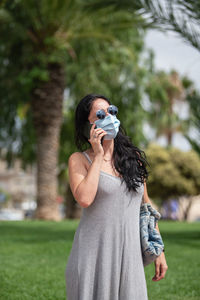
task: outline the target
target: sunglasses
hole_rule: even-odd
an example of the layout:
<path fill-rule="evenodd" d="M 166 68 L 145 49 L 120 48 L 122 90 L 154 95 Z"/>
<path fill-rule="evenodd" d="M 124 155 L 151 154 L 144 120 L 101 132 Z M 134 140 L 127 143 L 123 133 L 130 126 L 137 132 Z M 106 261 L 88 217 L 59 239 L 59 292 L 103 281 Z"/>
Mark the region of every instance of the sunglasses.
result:
<path fill-rule="evenodd" d="M 116 116 L 118 112 L 118 108 L 114 105 L 110 105 L 107 109 L 107 112 L 112 115 L 115 115 Z M 100 119 L 104 119 L 106 116 L 106 114 L 104 110 L 102 109 L 101 109 L 96 112 L 96 116 Z"/>

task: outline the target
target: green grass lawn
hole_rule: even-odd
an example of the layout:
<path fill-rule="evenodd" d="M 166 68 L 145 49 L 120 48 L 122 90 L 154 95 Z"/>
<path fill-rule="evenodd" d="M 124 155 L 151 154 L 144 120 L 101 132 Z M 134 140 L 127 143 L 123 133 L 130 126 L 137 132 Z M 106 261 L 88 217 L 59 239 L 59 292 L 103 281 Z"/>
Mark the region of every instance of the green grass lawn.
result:
<path fill-rule="evenodd" d="M 74 234 L 80 220 L 72 221 L 67 220 L 62 222 L 26 221 L 6 221 L 0 222 L 0 299 L 5 300 L 66 300 L 65 291 L 65 269 L 69 253 L 71 249 Z M 154 275 L 154 262 L 145 268 L 149 300 L 196 300 L 200 298 L 200 223 L 166 222 L 159 220 L 159 226 L 165 245 L 166 251 L 165 253 L 168 266 L 168 270 L 165 278 L 157 282 L 151 280 Z"/>

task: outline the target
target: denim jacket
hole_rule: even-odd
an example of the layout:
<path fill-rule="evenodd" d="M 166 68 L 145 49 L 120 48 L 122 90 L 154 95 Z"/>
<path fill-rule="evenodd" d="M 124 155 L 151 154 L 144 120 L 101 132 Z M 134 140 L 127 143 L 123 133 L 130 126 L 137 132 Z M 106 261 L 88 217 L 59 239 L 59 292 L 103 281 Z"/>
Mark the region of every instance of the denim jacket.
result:
<path fill-rule="evenodd" d="M 155 227 L 156 226 L 156 222 L 160 219 L 161 215 L 157 210 L 152 207 L 150 203 L 143 203 L 145 204 L 141 204 L 140 211 L 140 234 L 141 246 L 143 261 L 144 266 L 146 266 L 151 263 L 159 256 L 160 256 L 164 248 L 164 244 L 162 238 L 160 234 Z"/>

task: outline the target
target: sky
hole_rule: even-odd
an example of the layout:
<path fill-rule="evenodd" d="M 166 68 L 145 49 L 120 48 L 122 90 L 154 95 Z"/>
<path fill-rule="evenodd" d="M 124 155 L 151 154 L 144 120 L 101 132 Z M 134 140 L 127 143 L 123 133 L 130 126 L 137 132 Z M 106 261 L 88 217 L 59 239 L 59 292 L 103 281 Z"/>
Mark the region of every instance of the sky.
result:
<path fill-rule="evenodd" d="M 187 75 L 194 83 L 196 88 L 200 91 L 200 53 L 193 47 L 189 44 L 183 41 L 180 36 L 172 32 L 165 32 L 165 33 L 155 30 L 149 30 L 147 34 L 145 39 L 146 47 L 154 50 L 155 56 L 154 61 L 156 69 L 159 70 L 161 69 L 167 71 L 174 69 L 181 75 Z M 172 145 L 184 151 L 187 151 L 191 149 L 191 147 L 187 140 L 179 133 L 173 135 Z M 165 146 L 166 144 L 166 140 L 164 137 L 160 137 L 157 141 L 160 145 Z M 153 133 L 149 127 L 144 128 L 144 129 L 148 135 L 153 136 Z M 187 116 L 187 107 L 182 106 L 181 110 L 184 111 L 184 115 Z M 195 137 L 195 134 L 192 130 L 190 136 Z"/>
<path fill-rule="evenodd" d="M 155 66 L 159 69 L 163 69 L 167 71 L 171 70 L 173 68 L 177 70 L 181 75 L 186 75 L 190 78 L 195 82 L 195 86 L 200 90 L 200 52 L 193 47 L 189 44 L 184 41 L 178 34 L 171 32 L 165 32 L 165 33 L 155 30 L 149 30 L 146 37 L 145 41 L 146 43 L 146 47 L 154 49 L 155 55 Z"/>

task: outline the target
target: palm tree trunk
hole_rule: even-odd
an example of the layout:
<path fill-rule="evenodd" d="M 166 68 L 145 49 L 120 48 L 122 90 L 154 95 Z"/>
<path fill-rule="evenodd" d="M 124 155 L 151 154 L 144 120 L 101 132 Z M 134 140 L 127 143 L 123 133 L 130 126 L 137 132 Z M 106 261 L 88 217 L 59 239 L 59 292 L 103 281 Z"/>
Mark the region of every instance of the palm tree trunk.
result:
<path fill-rule="evenodd" d="M 59 207 L 56 201 L 57 193 L 57 175 L 58 153 L 60 129 L 62 121 L 63 93 L 64 95 L 64 73 L 62 67 L 56 63 L 52 63 L 48 65 L 49 76 L 49 80 L 40 84 L 40 86 L 33 91 L 31 103 L 33 119 L 37 140 L 37 208 L 35 218 L 40 219 L 51 220 L 60 221 Z"/>
<path fill-rule="evenodd" d="M 172 145 L 173 129 L 172 119 L 173 117 L 173 102 L 174 104 L 173 94 L 171 90 L 169 89 L 168 88 L 167 95 L 168 93 L 169 105 L 168 121 L 167 138 L 167 145 L 170 146 Z"/>

